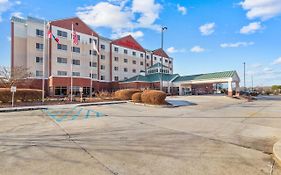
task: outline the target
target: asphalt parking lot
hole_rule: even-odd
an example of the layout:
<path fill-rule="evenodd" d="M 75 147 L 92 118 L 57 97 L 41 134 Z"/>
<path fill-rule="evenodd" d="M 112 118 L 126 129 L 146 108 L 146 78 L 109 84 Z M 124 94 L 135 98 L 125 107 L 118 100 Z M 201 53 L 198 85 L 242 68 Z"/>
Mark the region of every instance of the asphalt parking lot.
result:
<path fill-rule="evenodd" d="M 281 97 L 260 97 L 258 101 L 248 102 L 221 96 L 191 96 L 187 97 L 173 97 L 169 100 L 186 100 L 195 104 L 194 105 L 172 108 L 162 108 L 138 105 L 129 103 L 125 104 L 65 108 L 55 107 L 46 110 L 19 112 L 0 113 L 0 174 L 19 174 L 23 175 L 36 174 L 61 174 L 74 175 L 81 174 L 149 175 L 206 175 L 237 175 L 261 174 L 268 175 L 281 175 L 281 168 L 276 165 L 272 159 L 272 147 L 274 143 L 281 139 Z"/>

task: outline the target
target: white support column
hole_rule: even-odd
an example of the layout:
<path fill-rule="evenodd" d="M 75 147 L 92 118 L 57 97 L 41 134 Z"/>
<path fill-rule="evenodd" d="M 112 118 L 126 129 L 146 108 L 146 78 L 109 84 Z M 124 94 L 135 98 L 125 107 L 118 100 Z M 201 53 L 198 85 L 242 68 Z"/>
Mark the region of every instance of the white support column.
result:
<path fill-rule="evenodd" d="M 183 88 L 180 84 L 179 86 L 179 95 L 182 96 L 183 95 L 183 91 L 182 88 Z"/>
<path fill-rule="evenodd" d="M 228 81 L 228 96 L 232 96 L 232 90 L 233 92 L 232 87 L 232 81 Z"/>
<path fill-rule="evenodd" d="M 235 88 L 236 92 L 236 96 L 239 96 L 240 94 L 240 86 L 238 81 L 236 81 L 235 84 L 236 85 Z"/>

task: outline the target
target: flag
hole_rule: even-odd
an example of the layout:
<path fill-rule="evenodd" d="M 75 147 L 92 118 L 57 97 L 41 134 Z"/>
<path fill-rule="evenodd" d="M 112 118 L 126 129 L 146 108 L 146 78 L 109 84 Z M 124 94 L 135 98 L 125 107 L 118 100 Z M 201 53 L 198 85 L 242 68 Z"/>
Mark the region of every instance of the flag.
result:
<path fill-rule="evenodd" d="M 93 48 L 95 52 L 96 51 L 99 56 L 100 54 L 98 50 L 94 41 L 95 40 L 92 40 L 93 44 Z"/>
<path fill-rule="evenodd" d="M 73 44 L 78 45 L 78 36 L 76 32 L 77 31 L 73 31 Z"/>
<path fill-rule="evenodd" d="M 48 33 L 48 37 L 50 40 L 53 36 L 53 38 L 59 45 L 59 38 L 55 37 L 53 33 L 49 30 Z"/>

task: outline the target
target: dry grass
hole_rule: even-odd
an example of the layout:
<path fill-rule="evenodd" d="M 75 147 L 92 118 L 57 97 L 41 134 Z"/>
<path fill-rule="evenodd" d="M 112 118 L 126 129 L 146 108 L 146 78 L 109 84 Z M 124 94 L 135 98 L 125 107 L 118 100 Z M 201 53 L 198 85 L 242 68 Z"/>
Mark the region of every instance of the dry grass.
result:
<path fill-rule="evenodd" d="M 124 90 L 119 90 L 115 92 L 115 96 L 117 99 L 124 100 L 130 100 L 132 99 L 132 95 L 136 93 L 141 92 L 141 90 L 137 89 L 122 89 Z"/>
<path fill-rule="evenodd" d="M 141 96 L 141 101 L 144 103 L 156 105 L 162 105 L 166 104 L 166 100 L 165 102 L 166 97 L 166 93 L 162 92 L 164 91 L 151 90 L 147 90 L 143 92 Z"/>
<path fill-rule="evenodd" d="M 42 92 L 41 90 L 31 89 L 17 89 L 17 91 L 15 93 L 15 101 L 19 101 L 23 102 L 30 101 L 36 101 L 41 100 L 42 96 Z M 9 88 L 0 88 L 0 101 L 4 103 L 6 103 L 11 102 L 12 94 Z"/>

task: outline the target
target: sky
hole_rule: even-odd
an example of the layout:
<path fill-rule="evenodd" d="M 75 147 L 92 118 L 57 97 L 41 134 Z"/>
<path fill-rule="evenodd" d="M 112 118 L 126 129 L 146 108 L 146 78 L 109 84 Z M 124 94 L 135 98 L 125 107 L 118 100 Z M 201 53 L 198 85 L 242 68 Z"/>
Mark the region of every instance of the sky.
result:
<path fill-rule="evenodd" d="M 174 72 L 183 75 L 197 74 L 222 71 L 236 70 L 243 83 L 243 62 L 246 62 L 246 84 L 251 87 L 251 76 L 254 81 L 254 86 L 268 86 L 281 83 L 281 0 L 162 0 L 109 0 L 105 1 L 83 0 L 52 0 L 46 1 L 24 0 L 0 0 L 0 65 L 10 66 L 10 20 L 11 16 L 16 16 L 22 18 L 30 16 L 48 20 L 53 20 L 77 16 L 102 36 L 113 39 L 130 34 L 134 36 L 141 45 L 145 48 L 153 50 L 161 47 L 161 26 L 167 26 L 168 30 L 164 31 L 164 48 L 170 56 L 174 58 Z"/>

